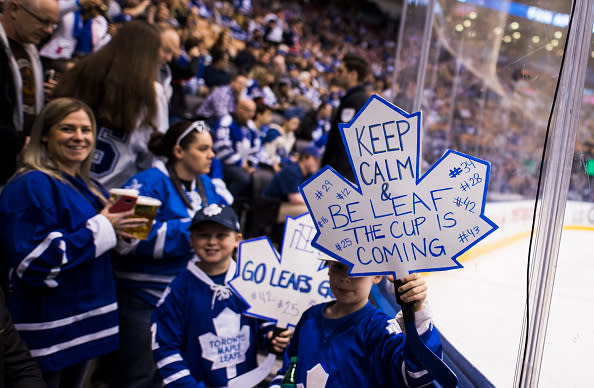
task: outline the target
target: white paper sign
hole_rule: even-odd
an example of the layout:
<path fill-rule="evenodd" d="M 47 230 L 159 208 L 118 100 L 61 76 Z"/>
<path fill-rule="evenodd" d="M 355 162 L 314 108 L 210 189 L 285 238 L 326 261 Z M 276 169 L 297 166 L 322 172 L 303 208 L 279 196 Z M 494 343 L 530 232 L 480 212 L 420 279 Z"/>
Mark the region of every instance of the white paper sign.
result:
<path fill-rule="evenodd" d="M 237 276 L 228 283 L 234 290 L 250 307 L 246 313 L 250 315 L 274 321 L 278 327 L 285 328 L 296 325 L 302 314 L 308 307 L 333 299 L 329 286 L 327 268 L 323 268 L 324 260 L 330 258 L 310 245 L 315 233 L 312 217 L 307 213 L 294 219 L 290 217 L 287 218 L 282 251 L 282 257 L 277 253 L 268 238 L 264 237 L 241 242 L 239 247 Z"/>
<path fill-rule="evenodd" d="M 421 112 L 409 114 L 378 96 L 373 95 L 350 123 L 339 125 L 357 182 L 354 186 L 328 165 L 300 187 L 317 229 L 312 245 L 350 266 L 350 275 L 393 274 L 397 279 L 413 272 L 444 270 L 463 267 L 455 259 L 496 229 L 496 225 L 483 214 L 490 169 L 490 163 L 449 149 L 422 177 L 419 173 L 420 157 L 420 126 Z"/>

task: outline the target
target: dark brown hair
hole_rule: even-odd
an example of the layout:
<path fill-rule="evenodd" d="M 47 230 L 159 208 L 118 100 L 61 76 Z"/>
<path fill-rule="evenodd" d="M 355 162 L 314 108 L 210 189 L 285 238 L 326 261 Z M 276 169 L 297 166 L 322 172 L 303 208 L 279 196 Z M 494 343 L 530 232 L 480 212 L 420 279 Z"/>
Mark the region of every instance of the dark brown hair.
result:
<path fill-rule="evenodd" d="M 99 121 L 111 129 L 131 134 L 138 126 L 150 126 L 155 128 L 153 121 L 157 111 L 156 93 L 154 84 L 156 80 L 159 51 L 161 40 L 158 28 L 143 21 L 131 21 L 123 25 L 108 44 L 100 50 L 85 57 L 69 71 L 64 76 L 54 93 L 58 97 L 68 96 L 77 98 L 88 104 L 94 111 Z"/>

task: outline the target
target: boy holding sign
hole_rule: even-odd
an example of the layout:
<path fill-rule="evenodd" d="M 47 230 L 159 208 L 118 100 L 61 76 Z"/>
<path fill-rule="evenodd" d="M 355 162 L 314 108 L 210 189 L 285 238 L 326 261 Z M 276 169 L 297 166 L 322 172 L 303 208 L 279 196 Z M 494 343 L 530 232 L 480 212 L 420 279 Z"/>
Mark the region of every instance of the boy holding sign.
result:
<path fill-rule="evenodd" d="M 190 243 L 196 254 L 195 258 L 189 262 L 187 267 L 167 288 L 154 313 L 151 329 L 153 336 L 153 354 L 165 387 L 216 387 L 227 386 L 232 379 L 236 377 L 248 386 L 256 385 L 260 381 L 244 380 L 242 376 L 257 369 L 257 342 L 263 346 L 267 343 L 274 352 L 283 352 L 288 343 L 290 336 L 289 331 L 282 332 L 279 336 L 272 338 L 272 325 L 261 325 L 257 319 L 241 314 L 247 307 L 243 301 L 231 291 L 227 284 L 235 274 L 236 265 L 231 256 L 242 238 L 237 217 L 232 208 L 213 204 L 199 210 L 195 215 L 190 226 Z"/>
<path fill-rule="evenodd" d="M 372 285 L 380 282 L 382 276 L 349 277 L 347 265 L 334 261 L 328 263 L 330 287 L 337 300 L 313 306 L 306 311 L 297 325 L 289 346 L 286 351 L 283 366 L 273 381 L 270 387 L 279 386 L 289 366 L 291 357 L 297 356 L 296 381 L 309 388 L 316 387 L 383 387 L 424 386 L 433 380 L 432 376 L 423 369 L 407 347 L 400 325 L 399 312 L 395 320 L 369 303 L 368 298 Z M 434 328 L 428 311 L 423 304 L 427 294 L 427 285 L 422 276 L 416 273 L 402 278 L 402 284 L 397 290 L 403 302 L 412 303 L 415 313 L 417 330 L 423 342 L 435 353 L 441 357 L 441 343 L 437 332 Z"/>

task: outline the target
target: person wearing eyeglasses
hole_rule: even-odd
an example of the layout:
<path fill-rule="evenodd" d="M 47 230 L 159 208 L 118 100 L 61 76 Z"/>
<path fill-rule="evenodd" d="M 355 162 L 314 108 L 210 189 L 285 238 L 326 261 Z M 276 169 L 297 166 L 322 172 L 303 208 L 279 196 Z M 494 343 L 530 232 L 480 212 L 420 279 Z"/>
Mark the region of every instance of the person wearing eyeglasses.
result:
<path fill-rule="evenodd" d="M 36 115 L 40 112 L 44 104 L 44 83 L 42 66 L 36 46 L 43 38 L 52 33 L 59 16 L 59 8 L 56 0 L 6 0 L 0 19 L 0 134 L 2 140 L 0 144 L 0 185 L 4 185 L 16 169 L 18 155 L 24 146 L 26 137 L 29 133 Z"/>
<path fill-rule="evenodd" d="M 183 270 L 193 256 L 188 229 L 191 219 L 198 210 L 210 204 L 230 205 L 220 196 L 208 175 L 214 155 L 211 134 L 203 121 L 181 121 L 172 125 L 165 134 L 154 132 L 148 147 L 156 155 L 167 160 L 156 160 L 152 167 L 133 176 L 123 187 L 138 190 L 140 195 L 159 199 L 162 204 L 157 212 L 151 232 L 146 240 L 133 240 L 118 247 L 119 255 L 114 255 L 114 266 L 119 308 L 120 338 L 120 348 L 104 368 L 111 371 L 110 387 L 161 387 L 161 382 L 152 356 L 150 323 L 151 315 L 168 284 Z"/>

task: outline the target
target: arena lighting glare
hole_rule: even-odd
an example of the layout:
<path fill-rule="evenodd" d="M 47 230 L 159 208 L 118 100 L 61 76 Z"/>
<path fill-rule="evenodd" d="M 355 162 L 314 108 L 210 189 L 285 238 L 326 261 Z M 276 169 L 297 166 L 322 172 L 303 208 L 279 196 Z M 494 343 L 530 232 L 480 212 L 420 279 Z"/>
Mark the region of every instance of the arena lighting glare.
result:
<path fill-rule="evenodd" d="M 536 44 L 540 42 L 540 37 L 538 36 L 533 36 L 531 39 L 532 43 L 535 43 Z"/>
<path fill-rule="evenodd" d="M 513 30 L 517 30 L 519 27 L 519 23 L 514 21 L 510 24 L 510 28 Z"/>
<path fill-rule="evenodd" d="M 521 17 L 536 22 L 553 25 L 561 28 L 565 28 L 568 26 L 569 18 L 569 14 L 555 12 L 548 10 L 515 2 L 510 2 L 498 0 L 457 0 L 458 2 L 463 3 L 474 4 L 478 6 L 509 14 L 511 16 Z"/>
<path fill-rule="evenodd" d="M 477 13 L 473 11 L 471 12 L 470 12 L 468 16 L 470 20 L 475 20 L 477 17 Z"/>
<path fill-rule="evenodd" d="M 463 22 L 463 26 L 467 28 L 471 27 L 472 24 L 470 20 L 466 20 Z"/>
<path fill-rule="evenodd" d="M 561 39 L 563 35 L 564 34 L 560 31 L 556 31 L 553 36 L 554 36 L 555 39 Z"/>
<path fill-rule="evenodd" d="M 464 28 L 462 24 L 458 24 L 455 26 L 455 30 L 458 32 L 462 32 L 464 29 Z"/>

